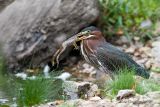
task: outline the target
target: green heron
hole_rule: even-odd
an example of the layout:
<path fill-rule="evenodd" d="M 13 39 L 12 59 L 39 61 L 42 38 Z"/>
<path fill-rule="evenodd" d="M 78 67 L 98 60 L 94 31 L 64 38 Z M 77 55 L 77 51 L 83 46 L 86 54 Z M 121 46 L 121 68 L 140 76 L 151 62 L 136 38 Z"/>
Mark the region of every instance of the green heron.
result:
<path fill-rule="evenodd" d="M 86 61 L 92 65 L 97 68 L 101 71 L 102 71 L 108 74 L 113 78 L 114 78 L 114 74 L 118 73 L 117 72 L 117 69 L 121 69 L 125 67 L 130 68 L 134 68 L 135 72 L 135 74 L 141 76 L 145 78 L 149 78 L 150 75 L 148 71 L 147 71 L 142 67 L 135 62 L 129 55 L 120 50 L 114 46 L 107 42 L 103 36 L 102 32 L 97 28 L 93 26 L 89 27 L 88 27 L 82 30 L 81 32 L 85 32 L 87 31 L 90 33 L 86 35 L 79 35 L 81 51 L 82 55 Z"/>

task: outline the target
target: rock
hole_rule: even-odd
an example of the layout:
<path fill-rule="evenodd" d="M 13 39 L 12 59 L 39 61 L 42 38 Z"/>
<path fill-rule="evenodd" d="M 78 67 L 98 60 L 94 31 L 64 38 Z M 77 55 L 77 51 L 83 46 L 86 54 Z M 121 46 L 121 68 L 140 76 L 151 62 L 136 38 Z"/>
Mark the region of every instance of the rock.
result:
<path fill-rule="evenodd" d="M 133 37 L 134 41 L 139 41 L 140 39 L 140 37 L 136 36 Z"/>
<path fill-rule="evenodd" d="M 142 22 L 140 26 L 142 28 L 148 28 L 152 26 L 152 24 L 151 20 L 146 20 Z"/>
<path fill-rule="evenodd" d="M 120 90 L 117 95 L 116 97 L 119 101 L 120 100 L 124 98 L 131 97 L 129 96 L 134 96 L 135 95 L 135 91 L 133 90 L 127 89 L 125 90 Z"/>
<path fill-rule="evenodd" d="M 148 92 L 148 93 L 144 95 L 140 95 L 136 94 L 135 96 L 125 99 L 119 100 L 121 101 L 117 103 L 121 103 L 125 105 L 126 104 L 131 105 L 133 105 L 128 107 L 153 107 L 153 105 L 159 105 L 160 103 L 158 102 L 154 102 L 156 101 L 160 101 L 159 98 L 160 100 L 159 96 L 160 98 L 159 94 L 160 96 L 159 92 L 160 93 L 159 91 L 155 92 Z"/>
<path fill-rule="evenodd" d="M 45 77 L 46 78 L 50 78 L 49 71 L 50 71 L 50 67 L 47 65 L 46 64 L 43 70 L 43 73 Z"/>
<path fill-rule="evenodd" d="M 160 40 L 158 40 L 152 43 L 152 45 L 153 49 L 152 47 L 151 53 L 155 60 L 154 63 L 154 65 L 157 65 L 154 67 L 159 67 L 160 65 Z"/>
<path fill-rule="evenodd" d="M 66 94 L 68 99 L 78 99 L 78 88 L 76 82 L 72 81 L 66 81 L 63 83 L 64 91 Z"/>
<path fill-rule="evenodd" d="M 127 53 L 133 54 L 135 51 L 136 47 L 132 46 L 125 50 L 126 54 Z"/>
<path fill-rule="evenodd" d="M 129 39 L 125 36 L 120 36 L 120 38 L 115 42 L 119 45 L 125 44 L 129 45 L 130 43 Z"/>
<path fill-rule="evenodd" d="M 154 104 L 154 106 L 152 107 L 160 107 L 160 104 Z"/>
<path fill-rule="evenodd" d="M 87 100 L 79 99 L 73 100 L 69 100 L 62 104 L 63 105 L 71 105 L 77 107 L 159 107 L 160 105 L 160 91 L 156 91 L 158 92 L 148 92 L 147 94 L 143 95 L 136 94 L 135 96 L 119 100 L 111 100 L 104 98 L 106 99 L 102 99 L 96 96 L 95 97 L 91 97 L 91 98 Z M 52 102 L 52 104 L 56 104 L 56 100 L 55 102 Z M 41 107 L 49 107 L 47 106 L 38 106 Z M 46 105 L 48 105 L 47 103 Z M 60 105 L 61 107 L 61 104 Z"/>
<path fill-rule="evenodd" d="M 27 78 L 27 74 L 22 72 L 23 73 L 18 73 L 14 75 L 18 78 L 22 78 L 20 79 L 26 80 Z"/>
<path fill-rule="evenodd" d="M 1 99 L 0 97 L 0 105 L 5 103 L 9 101 L 10 100 L 5 99 Z"/>
<path fill-rule="evenodd" d="M 69 102 L 66 103 L 68 104 L 72 105 L 70 104 L 75 104 L 75 107 L 114 107 L 114 104 L 113 104 L 109 101 L 105 99 L 93 101 L 94 100 L 88 100 L 88 101 L 80 99 L 75 100 L 73 102 L 73 100 Z"/>
<path fill-rule="evenodd" d="M 149 59 L 145 64 L 145 66 L 147 69 L 151 68 L 152 63 Z"/>
<path fill-rule="evenodd" d="M 97 96 L 93 97 L 92 97 L 88 100 L 92 101 L 96 101 L 101 100 L 101 98 Z"/>
<path fill-rule="evenodd" d="M 62 74 L 57 77 L 54 78 L 60 79 L 64 81 L 72 76 L 71 75 L 71 74 L 67 72 L 63 72 Z"/>
<path fill-rule="evenodd" d="M 5 8 L 0 14 L 0 38 L 0 43 L 3 44 L 3 52 L 8 64 L 9 68 L 13 71 L 18 70 L 24 68 L 32 68 L 43 67 L 49 61 L 59 45 L 66 39 L 75 34 L 82 28 L 88 25 L 97 19 L 99 13 L 97 0 L 57 0 L 53 1 L 49 0 L 17 0 Z"/>
<path fill-rule="evenodd" d="M 95 74 L 96 76 L 96 69 L 92 66 L 87 63 L 85 63 L 82 65 L 83 69 L 78 71 L 78 72 L 88 74 L 90 78 L 91 76 L 92 78 Z"/>
<path fill-rule="evenodd" d="M 139 65 L 143 66 L 147 60 L 147 58 L 142 58 L 144 59 L 140 59 L 136 61 Z"/>
<path fill-rule="evenodd" d="M 134 107 L 132 103 L 117 103 L 115 107 Z"/>
<path fill-rule="evenodd" d="M 73 77 L 77 80 L 80 81 L 78 80 L 82 81 L 80 80 L 87 81 L 95 81 L 96 77 L 95 79 L 96 76 L 96 73 L 99 72 L 96 68 L 93 68 L 95 67 L 88 64 L 83 60 L 79 60 L 77 64 L 73 66 L 73 65 L 70 67 L 68 67 L 68 66 L 64 68 L 64 70 L 69 72 L 72 73 Z"/>
<path fill-rule="evenodd" d="M 90 88 L 87 93 L 87 94 L 89 98 L 94 96 L 98 94 L 98 86 L 95 84 L 90 84 Z"/>
<path fill-rule="evenodd" d="M 139 47 L 139 52 L 142 53 L 146 53 L 150 52 L 151 49 L 148 47 L 141 47 L 140 49 Z"/>
<path fill-rule="evenodd" d="M 145 95 L 152 99 L 155 99 L 153 101 L 156 105 L 156 103 L 159 104 L 160 104 L 160 91 L 155 91 L 157 92 L 149 92 Z"/>
<path fill-rule="evenodd" d="M 68 97 L 68 99 L 73 99 L 71 100 L 75 99 L 82 98 L 87 98 L 95 96 L 98 91 L 98 86 L 97 86 L 94 84 L 87 82 L 79 82 L 69 81 L 65 81 L 63 87 L 64 87 L 64 91 Z"/>
<path fill-rule="evenodd" d="M 134 55 L 134 56 L 139 57 L 140 55 L 140 53 L 139 52 L 135 52 Z"/>
<path fill-rule="evenodd" d="M 0 12 L 8 5 L 14 1 L 15 0 L 0 0 Z"/>

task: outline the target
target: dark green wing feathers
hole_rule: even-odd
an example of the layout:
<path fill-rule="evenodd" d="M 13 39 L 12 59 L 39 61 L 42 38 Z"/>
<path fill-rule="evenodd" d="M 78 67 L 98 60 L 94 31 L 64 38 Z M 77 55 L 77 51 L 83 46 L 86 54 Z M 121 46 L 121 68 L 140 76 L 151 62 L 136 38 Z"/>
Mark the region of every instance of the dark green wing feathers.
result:
<path fill-rule="evenodd" d="M 135 74 L 136 74 L 143 77 L 148 78 L 149 78 L 149 72 L 147 71 L 142 67 L 135 62 L 129 55 L 118 49 L 112 45 L 106 42 L 105 44 L 99 45 L 99 47 L 97 47 L 97 52 L 96 50 L 97 54 L 96 52 L 97 59 L 102 66 L 103 66 L 103 70 L 105 70 L 105 72 L 112 71 L 112 73 L 117 73 L 117 70 L 120 68 L 126 67 L 130 68 L 134 68 L 135 70 Z"/>

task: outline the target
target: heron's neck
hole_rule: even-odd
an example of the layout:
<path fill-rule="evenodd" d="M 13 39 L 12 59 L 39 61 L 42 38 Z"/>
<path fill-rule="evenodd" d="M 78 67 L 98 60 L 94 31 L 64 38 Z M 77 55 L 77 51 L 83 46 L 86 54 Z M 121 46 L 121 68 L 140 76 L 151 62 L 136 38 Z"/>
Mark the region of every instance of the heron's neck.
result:
<path fill-rule="evenodd" d="M 87 52 L 88 54 L 88 49 L 86 47 L 83 40 L 82 42 L 81 40 L 81 46 L 80 44 L 81 48 L 81 53 L 85 60 L 89 63 L 90 62 Z"/>
<path fill-rule="evenodd" d="M 101 37 L 97 37 L 99 38 L 94 37 L 96 38 L 92 38 L 85 40 L 84 39 L 84 44 L 85 46 L 91 48 L 89 49 L 93 50 L 99 46 L 100 45 L 104 43 L 105 42 L 106 42 L 104 37 L 103 36 Z"/>

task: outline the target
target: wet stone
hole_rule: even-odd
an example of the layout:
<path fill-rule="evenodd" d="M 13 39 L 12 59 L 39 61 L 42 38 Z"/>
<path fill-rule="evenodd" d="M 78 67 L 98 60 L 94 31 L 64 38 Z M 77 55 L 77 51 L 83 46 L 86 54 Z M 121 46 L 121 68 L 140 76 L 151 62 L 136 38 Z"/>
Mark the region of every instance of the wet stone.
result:
<path fill-rule="evenodd" d="M 68 99 L 72 99 L 73 101 L 73 99 L 84 98 L 88 98 L 94 96 L 95 96 L 98 91 L 98 86 L 94 84 L 87 82 L 79 82 L 69 81 L 65 81 L 63 85 L 64 89 L 64 91 L 68 97 Z"/>

